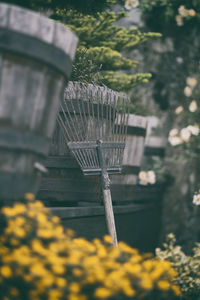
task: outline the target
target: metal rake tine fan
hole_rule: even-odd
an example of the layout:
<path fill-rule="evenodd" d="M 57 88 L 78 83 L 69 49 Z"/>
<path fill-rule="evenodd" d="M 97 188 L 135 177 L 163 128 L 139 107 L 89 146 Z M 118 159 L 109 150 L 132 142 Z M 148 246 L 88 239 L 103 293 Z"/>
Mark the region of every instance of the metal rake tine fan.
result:
<path fill-rule="evenodd" d="M 108 231 L 113 240 L 113 244 L 117 245 L 117 238 L 110 189 L 110 185 L 109 174 L 115 174 L 121 172 L 128 118 L 127 110 L 129 99 L 126 94 L 116 92 L 106 87 L 102 87 L 91 84 L 86 84 L 78 82 L 69 82 L 68 86 L 65 91 L 64 99 L 61 103 L 60 107 L 60 111 L 58 115 L 58 121 L 62 129 L 66 141 L 69 148 L 73 154 L 85 175 L 97 175 L 102 177 L 102 186 L 106 220 Z"/>

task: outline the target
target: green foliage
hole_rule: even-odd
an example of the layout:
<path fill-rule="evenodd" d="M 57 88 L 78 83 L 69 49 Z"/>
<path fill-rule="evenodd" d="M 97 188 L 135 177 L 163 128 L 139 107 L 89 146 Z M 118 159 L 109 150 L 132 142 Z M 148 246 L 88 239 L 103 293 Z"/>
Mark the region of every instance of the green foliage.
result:
<path fill-rule="evenodd" d="M 159 258 L 165 260 L 170 261 L 174 269 L 178 272 L 178 276 L 176 277 L 175 282 L 180 288 L 182 292 L 183 296 L 188 297 L 192 296 L 192 299 L 198 300 L 198 297 L 200 293 L 200 243 L 197 243 L 195 248 L 193 250 L 193 255 L 186 255 L 182 250 L 180 246 L 176 245 L 176 237 L 172 234 L 167 235 L 167 241 L 164 245 L 164 250 L 156 249 L 156 253 Z"/>
<path fill-rule="evenodd" d="M 130 75 L 120 72 L 123 70 L 128 71 L 137 66 L 138 62 L 130 58 L 126 58 L 122 52 L 130 50 L 135 46 L 152 38 L 160 37 L 160 34 L 154 33 L 143 33 L 138 28 L 134 27 L 127 29 L 116 24 L 116 22 L 127 16 L 127 13 L 120 11 L 116 13 L 112 11 L 107 11 L 93 15 L 85 15 L 73 10 L 58 10 L 56 16 L 57 19 L 59 19 L 75 32 L 79 38 L 79 46 L 77 52 L 77 56 L 73 70 L 77 70 L 72 75 L 72 79 L 82 81 L 83 77 L 85 82 L 91 82 L 95 82 L 99 84 L 104 84 L 110 88 L 119 91 L 126 91 L 141 83 L 147 82 L 151 75 L 149 74 L 138 74 Z M 91 61 L 88 65 L 84 63 L 84 69 L 80 64 L 76 65 L 80 60 L 78 57 L 81 52 L 82 58 L 84 52 L 84 61 Z M 95 78 L 93 79 L 87 75 L 91 70 L 92 63 L 95 70 L 98 70 L 98 76 L 93 72 Z M 80 66 L 80 77 L 78 71 Z"/>
<path fill-rule="evenodd" d="M 80 47 L 79 47 L 76 52 L 76 53 L 72 68 L 71 79 L 73 81 L 78 81 L 86 83 L 90 83 L 102 85 L 102 83 L 100 75 L 101 65 L 95 64 L 91 59 L 86 48 Z"/>
<path fill-rule="evenodd" d="M 39 10 L 44 9 L 44 10 L 51 9 L 53 12 L 57 9 L 75 9 L 84 13 L 96 13 L 96 12 L 104 10 L 111 7 L 111 5 L 118 3 L 123 3 L 123 0 L 83 0 L 85 1 L 77 0 L 26 0 L 5 0 L 0 2 L 11 4 L 14 4 L 20 6 L 35 10 Z"/>
<path fill-rule="evenodd" d="M 103 72 L 102 73 L 102 82 L 107 86 L 108 86 L 114 90 L 118 91 L 129 90 L 139 84 L 149 82 L 147 81 L 151 78 L 151 74 L 147 73 L 148 74 L 143 73 L 139 73 L 132 75 L 128 75 L 124 73 L 120 73 L 112 71 Z"/>

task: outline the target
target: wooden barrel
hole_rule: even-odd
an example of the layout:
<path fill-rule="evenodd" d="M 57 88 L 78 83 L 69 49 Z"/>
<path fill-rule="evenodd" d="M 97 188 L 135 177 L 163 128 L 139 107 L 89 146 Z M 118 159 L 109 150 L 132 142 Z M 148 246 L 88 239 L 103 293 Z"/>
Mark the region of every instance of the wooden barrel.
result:
<path fill-rule="evenodd" d="M 51 20 L 37 13 L 19 7 L 0 3 L 0 10 L 0 120 L 0 199 L 9 200 L 14 200 L 21 199 L 26 191 L 36 193 L 40 176 L 36 168 L 48 153 L 49 147 L 49 140 L 53 132 L 59 103 L 63 96 L 65 86 L 69 78 L 71 71 L 72 60 L 76 50 L 77 39 L 71 31 L 62 25 Z"/>
<path fill-rule="evenodd" d="M 115 203 L 123 201 L 125 203 L 130 201 L 130 197 L 133 197 L 132 192 L 131 192 L 129 197 L 127 192 L 126 187 L 132 186 L 137 184 L 138 173 L 139 173 L 143 156 L 144 150 L 145 137 L 146 135 L 147 119 L 144 117 L 132 114 L 129 115 L 128 123 L 126 140 L 126 144 L 124 152 L 122 170 L 122 174 L 116 175 L 111 176 L 111 189 L 113 196 L 113 202 Z M 124 190 L 126 191 L 124 195 Z"/>

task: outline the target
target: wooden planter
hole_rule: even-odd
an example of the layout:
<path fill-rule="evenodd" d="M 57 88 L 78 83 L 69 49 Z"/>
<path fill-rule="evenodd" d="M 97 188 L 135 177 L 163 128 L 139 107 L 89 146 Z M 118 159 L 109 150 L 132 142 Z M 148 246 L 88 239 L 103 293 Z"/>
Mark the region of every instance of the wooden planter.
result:
<path fill-rule="evenodd" d="M 0 116 L 0 199 L 9 200 L 14 200 L 21 199 L 25 192 L 30 192 L 35 193 L 37 189 L 40 177 L 35 167 L 37 166 L 36 162 L 41 162 L 48 153 L 49 147 L 49 139 L 53 133 L 59 101 L 62 99 L 65 87 L 70 75 L 71 71 L 72 60 L 76 50 L 77 39 L 73 33 L 64 26 L 34 12 L 14 6 L 4 4 L 0 4 Z"/>

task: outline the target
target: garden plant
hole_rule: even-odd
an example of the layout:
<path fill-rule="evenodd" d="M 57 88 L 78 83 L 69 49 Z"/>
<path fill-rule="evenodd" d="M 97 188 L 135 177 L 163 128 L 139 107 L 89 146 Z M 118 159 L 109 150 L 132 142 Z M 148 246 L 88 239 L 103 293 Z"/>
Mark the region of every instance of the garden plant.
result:
<path fill-rule="evenodd" d="M 110 236 L 105 236 L 103 240 L 96 239 L 89 241 L 83 238 L 76 238 L 71 230 L 65 230 L 62 226 L 58 217 L 52 215 L 50 211 L 40 201 L 36 200 L 32 194 L 25 194 L 24 203 L 15 203 L 14 205 L 3 207 L 1 217 L 4 221 L 4 227 L 1 233 L 0 240 L 0 294 L 2 300 L 27 299 L 47 299 L 52 300 L 67 299 L 72 300 L 85 299 L 156 299 L 175 298 L 180 295 L 180 290 L 178 286 L 173 283 L 177 274 L 171 266 L 169 262 L 154 258 L 147 254 L 140 254 L 137 250 L 130 247 L 123 242 L 119 242 L 118 247 L 112 246 Z"/>

